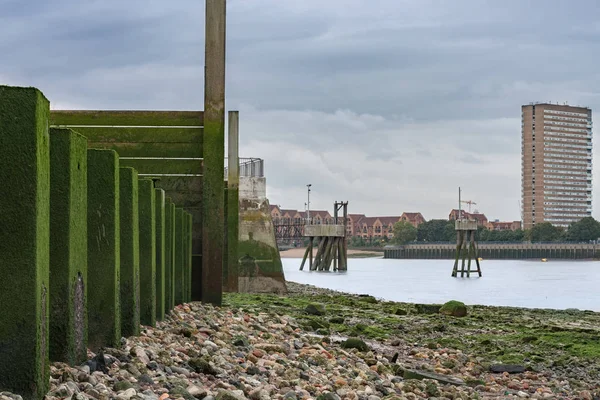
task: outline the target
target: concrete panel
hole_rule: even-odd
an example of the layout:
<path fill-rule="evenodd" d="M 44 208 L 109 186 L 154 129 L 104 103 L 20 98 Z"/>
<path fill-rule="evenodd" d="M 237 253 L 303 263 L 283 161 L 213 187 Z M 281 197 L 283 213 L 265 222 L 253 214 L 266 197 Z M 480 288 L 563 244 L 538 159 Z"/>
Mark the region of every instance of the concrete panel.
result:
<path fill-rule="evenodd" d="M 176 306 L 184 302 L 185 285 L 184 272 L 184 262 L 183 258 L 184 250 L 184 211 L 180 208 L 175 208 L 175 241 L 174 258 L 175 262 L 174 267 L 174 291 L 175 295 L 174 300 Z"/>
<path fill-rule="evenodd" d="M 155 203 L 156 239 L 156 319 L 160 321 L 164 319 L 165 313 L 165 230 L 165 214 L 166 202 L 164 190 L 156 188 L 155 193 L 156 205 Z"/>
<path fill-rule="evenodd" d="M 50 178 L 48 126 L 49 102 L 38 89 L 0 86 L 0 169 L 2 173 L 2 184 L 0 188 L 0 203 L 2 207 L 0 214 L 0 246 L 2 279 L 0 279 L 0 302 L 2 309 L 0 316 L 0 391 L 8 390 L 19 394 L 28 399 L 41 399 L 47 391 L 49 382 L 48 336 L 49 296 L 49 228 Z"/>
<path fill-rule="evenodd" d="M 138 185 L 138 175 L 136 170 L 131 168 L 120 168 L 120 224 L 121 234 L 120 241 L 121 245 L 120 254 L 121 265 L 120 272 L 121 318 L 121 325 L 122 335 L 126 337 L 140 335 L 140 280 L 139 257 L 139 213 L 138 204 L 139 200 Z"/>
<path fill-rule="evenodd" d="M 174 308 L 174 258 L 175 236 L 175 207 L 170 198 L 166 198 L 165 215 L 165 312 L 168 312 Z"/>
<path fill-rule="evenodd" d="M 83 362 L 87 356 L 87 197 L 87 141 L 85 137 L 70 130 L 52 128 L 50 134 L 50 153 L 51 157 L 50 168 L 50 206 L 51 210 L 50 219 L 51 238 L 50 255 L 50 273 L 52 278 L 50 282 L 50 357 L 52 361 L 59 361 L 74 365 Z"/>
<path fill-rule="evenodd" d="M 139 179 L 139 229 L 140 251 L 140 320 L 142 325 L 154 326 L 156 322 L 156 230 L 155 207 L 155 194 L 153 181 L 149 179 Z"/>
<path fill-rule="evenodd" d="M 111 150 L 104 150 L 88 149 L 88 299 L 88 345 L 94 352 L 105 346 L 117 346 L 121 337 L 120 284 L 120 186 L 119 160 L 117 153 Z"/>

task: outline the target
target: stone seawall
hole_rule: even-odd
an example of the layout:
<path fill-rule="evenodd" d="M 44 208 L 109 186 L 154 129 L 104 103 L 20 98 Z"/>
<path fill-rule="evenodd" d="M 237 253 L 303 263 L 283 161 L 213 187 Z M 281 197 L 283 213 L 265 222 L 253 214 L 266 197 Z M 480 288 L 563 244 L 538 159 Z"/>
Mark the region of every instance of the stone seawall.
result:
<path fill-rule="evenodd" d="M 566 243 L 546 244 L 486 244 L 480 243 L 478 246 L 478 256 L 484 259 L 578 259 L 594 259 L 599 258 L 600 245 L 590 244 L 570 244 Z M 456 252 L 456 246 L 453 244 L 414 244 L 384 249 L 384 258 L 391 259 L 454 259 Z"/>

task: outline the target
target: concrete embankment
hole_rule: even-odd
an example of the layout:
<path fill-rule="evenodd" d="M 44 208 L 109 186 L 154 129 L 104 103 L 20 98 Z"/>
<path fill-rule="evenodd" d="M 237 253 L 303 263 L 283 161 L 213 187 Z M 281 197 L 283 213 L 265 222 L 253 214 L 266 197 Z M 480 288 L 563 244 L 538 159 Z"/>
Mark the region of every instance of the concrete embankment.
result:
<path fill-rule="evenodd" d="M 600 256 L 600 245 L 590 244 L 555 243 L 547 244 L 527 244 L 523 243 L 507 244 L 492 244 L 480 243 L 478 246 L 478 255 L 484 259 L 578 259 L 583 260 L 588 259 L 598 259 Z M 384 249 L 384 258 L 393 259 L 454 259 L 456 252 L 456 245 L 452 244 L 411 244 L 407 245 Z"/>

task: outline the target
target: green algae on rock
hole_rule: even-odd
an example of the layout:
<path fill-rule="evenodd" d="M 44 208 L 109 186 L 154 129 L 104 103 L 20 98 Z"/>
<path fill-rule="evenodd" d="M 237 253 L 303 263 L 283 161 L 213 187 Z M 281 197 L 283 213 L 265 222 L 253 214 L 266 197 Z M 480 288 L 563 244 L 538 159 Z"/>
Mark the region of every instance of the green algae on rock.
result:
<path fill-rule="evenodd" d="M 439 312 L 442 314 L 457 317 L 465 317 L 467 314 L 467 309 L 464 303 L 457 301 L 453 300 L 446 303 L 440 308 Z"/>

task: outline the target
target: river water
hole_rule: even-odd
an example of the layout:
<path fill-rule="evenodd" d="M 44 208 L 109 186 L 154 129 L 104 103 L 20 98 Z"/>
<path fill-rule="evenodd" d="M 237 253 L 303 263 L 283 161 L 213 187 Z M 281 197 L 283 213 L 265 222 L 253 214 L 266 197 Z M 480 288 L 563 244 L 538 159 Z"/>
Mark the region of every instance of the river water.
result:
<path fill-rule="evenodd" d="M 584 310 L 600 311 L 600 262 L 588 261 L 548 261 L 490 260 L 481 262 L 482 273 L 483 277 L 459 278 L 451 278 L 453 260 L 405 260 L 374 258 L 348 260 L 348 271 L 343 273 L 319 272 L 299 271 L 301 259 L 283 258 L 286 280 L 357 294 L 367 294 L 387 300 L 416 303 L 443 303 L 449 300 L 458 300 L 470 305 L 485 305 L 559 309 L 576 308 Z"/>

